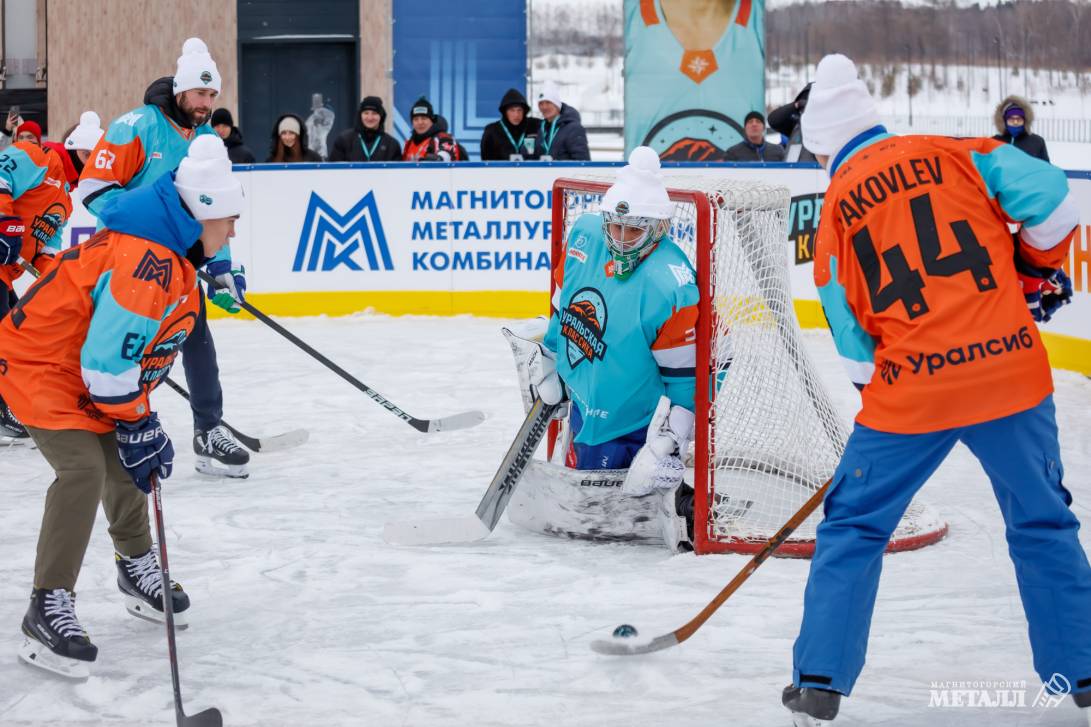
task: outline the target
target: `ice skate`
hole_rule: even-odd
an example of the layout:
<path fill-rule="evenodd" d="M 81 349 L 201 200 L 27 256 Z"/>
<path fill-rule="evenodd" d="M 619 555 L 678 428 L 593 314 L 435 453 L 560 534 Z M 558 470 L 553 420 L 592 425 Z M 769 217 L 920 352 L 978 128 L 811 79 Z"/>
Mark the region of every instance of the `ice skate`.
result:
<path fill-rule="evenodd" d="M 249 461 L 249 453 L 239 445 L 226 427 L 219 425 L 207 431 L 196 430 L 193 439 L 194 451 L 197 456 L 195 467 L 199 473 L 211 476 L 243 479 L 249 476 L 247 465 Z"/>
<path fill-rule="evenodd" d="M 158 623 L 164 623 L 165 619 L 162 606 L 161 594 L 162 590 L 159 566 L 154 550 L 150 550 L 142 555 L 129 558 L 115 553 L 115 560 L 118 572 L 118 588 L 125 596 L 125 605 L 130 614 L 142 619 Z M 187 613 L 190 603 L 189 598 L 180 585 L 171 579 L 171 592 L 175 625 L 180 631 L 188 627 Z"/>
<path fill-rule="evenodd" d="M 90 677 L 90 664 L 97 659 L 97 650 L 78 621 L 74 609 L 75 594 L 63 589 L 33 589 L 31 597 L 31 603 L 22 622 L 24 640 L 19 650 L 19 657 L 28 664 L 70 679 L 85 680 Z"/>
<path fill-rule="evenodd" d="M 0 400 L 0 440 L 11 440 L 10 443 L 25 443 L 30 441 L 28 432 L 22 424 L 15 416 L 8 407 L 1 397 Z"/>
<path fill-rule="evenodd" d="M 1091 691 L 1086 691 L 1073 694 L 1073 698 L 1077 706 L 1081 708 L 1083 714 L 1087 720 L 1089 727 L 1091 727 Z"/>
<path fill-rule="evenodd" d="M 663 493 L 657 518 L 664 543 L 672 553 L 693 552 L 693 536 L 694 514 L 693 505 L 694 491 L 692 487 L 684 483 L 677 487 Z"/>
<path fill-rule="evenodd" d="M 823 727 L 832 723 L 838 713 L 841 697 L 840 693 L 829 690 L 814 688 L 804 688 L 788 685 L 784 690 L 782 696 L 782 702 L 792 713 L 794 727 Z"/>

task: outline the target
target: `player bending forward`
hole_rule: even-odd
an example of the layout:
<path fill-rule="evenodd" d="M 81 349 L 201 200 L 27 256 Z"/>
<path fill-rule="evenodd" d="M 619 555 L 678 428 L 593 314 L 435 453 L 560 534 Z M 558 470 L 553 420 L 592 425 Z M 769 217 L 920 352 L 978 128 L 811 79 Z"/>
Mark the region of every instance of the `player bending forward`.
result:
<path fill-rule="evenodd" d="M 149 401 L 151 391 L 168 371 L 186 337 L 194 328 L 198 307 L 196 270 L 228 243 L 243 202 L 241 185 L 232 175 L 224 144 L 214 135 L 195 139 L 176 173 L 165 174 L 153 184 L 112 198 L 100 211 L 105 228 L 84 243 L 59 255 L 49 273 L 34 284 L 0 325 L 0 392 L 26 427 L 57 476 L 47 493 L 37 551 L 31 603 L 21 625 L 26 638 L 19 654 L 26 662 L 66 676 L 85 678 L 98 652 L 75 615 L 73 592 L 101 499 L 115 548 L 118 583 L 131 614 L 162 621 L 162 588 L 149 528 L 146 494 L 154 476 L 165 478 L 171 474 L 174 449 Z M 184 624 L 190 599 L 176 583 L 171 585 L 176 624 Z"/>
<path fill-rule="evenodd" d="M 862 393 L 862 407 L 826 499 L 807 585 L 801 630 L 794 649 L 793 683 L 782 694 L 798 725 L 822 724 L 836 716 L 841 695 L 849 695 L 862 668 L 885 546 L 913 496 L 959 441 L 966 445 L 987 472 L 1006 525 L 1006 536 L 1029 628 L 1034 667 L 1044 683 L 1072 693 L 1078 705 L 1091 712 L 1091 567 L 1077 537 L 1080 522 L 1070 510 L 1071 496 L 1064 486 L 1049 364 L 1034 319 L 1046 319 L 1072 292 L 1059 266 L 1067 256 L 1078 218 L 1063 171 L 996 140 L 892 135 L 879 125 L 876 106 L 850 59 L 832 54 L 820 62 L 802 123 L 803 141 L 832 177 L 816 239 L 815 282 L 839 352 Z M 1008 222 L 1023 224 L 1014 242 Z"/>
<path fill-rule="evenodd" d="M 694 271 L 684 252 L 667 237 L 673 208 L 662 180 L 658 156 L 650 147 L 638 147 L 600 202 L 600 213 L 581 215 L 571 229 L 560 260 L 554 262 L 555 290 L 552 300 L 552 315 L 541 349 L 532 348 L 531 382 L 545 403 L 555 403 L 570 395 L 571 444 L 566 454 L 567 467 L 577 470 L 626 469 L 621 494 L 631 497 L 657 496 L 661 536 L 672 550 L 692 549 L 692 488 L 682 482 L 685 469 L 681 460 L 689 442 L 694 420 L 696 329 L 698 294 Z"/>

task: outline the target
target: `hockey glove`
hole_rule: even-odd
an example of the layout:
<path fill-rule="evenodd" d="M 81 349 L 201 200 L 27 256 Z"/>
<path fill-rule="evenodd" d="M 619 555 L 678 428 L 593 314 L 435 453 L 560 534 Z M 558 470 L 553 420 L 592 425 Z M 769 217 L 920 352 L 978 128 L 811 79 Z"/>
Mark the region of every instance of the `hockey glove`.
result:
<path fill-rule="evenodd" d="M 160 479 L 169 478 L 172 471 L 174 452 L 173 445 L 163 429 L 156 413 L 152 412 L 147 418 L 134 422 L 116 421 L 116 436 L 120 460 L 136 486 L 145 493 L 151 493 L 151 475 L 157 472 Z"/>
<path fill-rule="evenodd" d="M 240 305 L 245 299 L 244 295 L 246 289 L 245 268 L 232 269 L 230 261 L 213 259 L 206 264 L 206 270 L 215 280 L 216 286 L 209 285 L 207 294 L 210 301 L 214 304 L 231 314 L 236 314 L 241 310 Z"/>
<path fill-rule="evenodd" d="M 17 262 L 21 252 L 25 230 L 25 225 L 20 217 L 4 215 L 0 217 L 0 264 L 9 265 Z"/>
<path fill-rule="evenodd" d="M 567 400 L 566 391 L 557 371 L 555 354 L 542 344 L 537 344 L 537 352 L 533 353 L 528 363 L 529 382 L 534 393 L 547 405 L 555 405 Z"/>
<path fill-rule="evenodd" d="M 685 470 L 682 458 L 688 446 L 694 423 L 694 412 L 679 406 L 672 406 L 668 397 L 662 396 L 648 427 L 646 443 L 637 453 L 630 465 L 621 489 L 624 494 L 635 497 L 645 496 L 654 491 L 672 489 L 681 484 Z"/>
<path fill-rule="evenodd" d="M 1036 322 L 1048 322 L 1060 307 L 1071 302 L 1073 289 L 1071 281 L 1061 268 L 1054 271 L 1033 268 L 1029 266 L 1017 264 L 1017 274 L 1028 308 Z"/>

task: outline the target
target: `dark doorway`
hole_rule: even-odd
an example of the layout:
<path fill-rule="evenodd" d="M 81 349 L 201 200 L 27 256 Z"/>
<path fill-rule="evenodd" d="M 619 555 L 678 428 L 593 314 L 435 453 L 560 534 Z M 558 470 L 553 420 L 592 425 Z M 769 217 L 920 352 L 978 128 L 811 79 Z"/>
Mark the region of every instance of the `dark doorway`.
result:
<path fill-rule="evenodd" d="M 324 147 L 320 152 L 325 156 L 338 132 L 353 125 L 357 104 L 356 42 L 307 41 L 262 41 L 242 42 L 240 56 L 240 91 L 238 124 L 245 140 L 259 162 L 263 162 L 269 154 L 274 122 L 284 113 L 295 113 L 306 123 L 309 118 L 308 136 L 314 128 L 328 129 Z"/>

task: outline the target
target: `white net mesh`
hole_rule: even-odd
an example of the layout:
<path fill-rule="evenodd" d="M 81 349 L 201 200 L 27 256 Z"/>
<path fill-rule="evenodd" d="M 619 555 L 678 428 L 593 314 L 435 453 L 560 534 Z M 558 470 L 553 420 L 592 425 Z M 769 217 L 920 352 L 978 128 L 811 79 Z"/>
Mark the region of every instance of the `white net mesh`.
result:
<path fill-rule="evenodd" d="M 791 296 L 788 274 L 788 216 L 790 197 L 788 188 L 756 182 L 689 177 L 666 179 L 676 205 L 669 236 L 687 253 L 698 272 L 707 266 L 711 270 L 707 294 L 711 302 L 711 325 L 700 325 L 698 336 L 707 338 L 711 392 L 707 429 L 698 421 L 695 437 L 705 437 L 708 458 L 699 457 L 694 467 L 707 470 L 707 550 L 745 550 L 748 544 L 769 539 L 833 473 L 842 455 L 848 431 L 817 376 L 804 348 Z M 893 539 L 908 542 L 944 526 L 929 510 L 914 504 Z M 582 212 L 596 212 L 600 194 L 566 189 L 564 197 L 564 235 Z M 814 515 L 797 529 L 784 552 L 807 555 L 821 514 Z M 699 228 L 695 194 L 708 199 L 712 213 L 704 229 Z M 608 185 L 612 178 L 588 178 Z"/>

